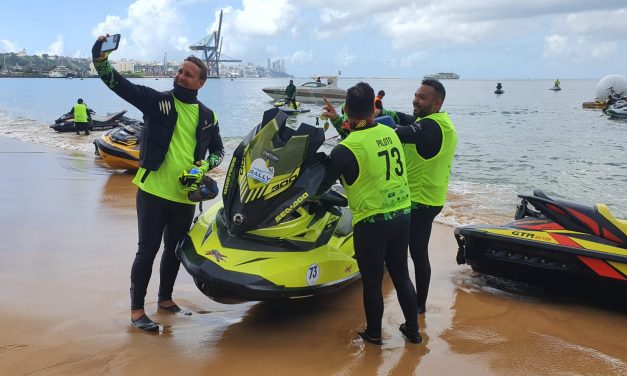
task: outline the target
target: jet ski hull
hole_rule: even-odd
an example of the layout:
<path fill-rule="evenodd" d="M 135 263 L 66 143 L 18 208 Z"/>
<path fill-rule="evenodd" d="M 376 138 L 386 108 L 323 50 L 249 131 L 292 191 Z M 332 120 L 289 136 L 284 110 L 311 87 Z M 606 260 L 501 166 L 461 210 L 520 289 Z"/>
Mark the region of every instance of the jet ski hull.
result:
<path fill-rule="evenodd" d="M 125 126 L 125 128 L 114 129 L 106 132 L 98 138 L 93 141 L 98 155 L 105 161 L 110 168 L 114 169 L 137 170 L 139 167 L 139 144 L 136 136 L 131 136 L 124 130 L 130 126 Z"/>
<path fill-rule="evenodd" d="M 290 107 L 286 106 L 281 106 L 277 108 L 281 109 L 280 110 L 289 115 L 297 115 L 297 114 L 310 112 L 310 109 L 304 109 L 300 108 L 294 109 Z"/>
<path fill-rule="evenodd" d="M 471 266 L 474 271 L 531 284 L 573 295 L 600 298 L 606 301 L 621 302 L 627 294 L 627 250 L 612 242 L 591 234 L 559 229 L 551 220 L 525 218 L 504 226 L 465 226 L 456 228 L 454 232 L 459 246 L 457 261 Z"/>
<path fill-rule="evenodd" d="M 330 223 L 339 226 L 336 218 L 322 218 L 320 224 L 325 227 L 315 225 L 310 229 L 304 229 L 321 235 L 323 240 L 312 246 L 296 240 L 280 239 L 279 232 L 302 226 L 297 224 L 289 225 L 273 235 L 259 233 L 237 238 L 229 237 L 220 217 L 223 213 L 221 202 L 216 204 L 199 219 L 186 237 L 179 242 L 176 253 L 183 266 L 192 277 L 199 290 L 211 299 L 223 303 L 237 303 L 245 301 L 271 301 L 312 297 L 336 291 L 358 280 L 360 275 L 353 251 L 352 232 L 347 235 L 341 235 L 337 228 L 324 225 Z M 307 238 L 306 230 L 298 237 Z M 329 233 L 325 238 L 324 232 Z"/>
<path fill-rule="evenodd" d="M 262 122 L 250 131 L 233 153 L 222 190 L 222 199 L 199 217 L 185 238 L 177 245 L 176 254 L 201 291 L 210 298 L 220 302 L 232 302 L 305 298 L 335 291 L 359 279 L 360 275 L 354 254 L 352 218 L 344 190 L 339 186 L 323 187 L 322 183 L 326 173 L 325 162 L 328 156 L 318 150 L 324 141 L 324 129 L 303 122 L 296 130 L 287 125 L 288 115 L 276 108 L 264 112 Z"/>
<path fill-rule="evenodd" d="M 89 131 L 98 131 L 109 130 L 117 127 L 122 124 L 120 121 L 124 116 L 126 109 L 118 112 L 104 116 L 92 114 L 91 119 L 87 126 Z M 50 128 L 58 132 L 76 132 L 76 127 L 73 120 L 73 114 L 67 113 L 55 120 L 55 124 L 50 125 Z"/>

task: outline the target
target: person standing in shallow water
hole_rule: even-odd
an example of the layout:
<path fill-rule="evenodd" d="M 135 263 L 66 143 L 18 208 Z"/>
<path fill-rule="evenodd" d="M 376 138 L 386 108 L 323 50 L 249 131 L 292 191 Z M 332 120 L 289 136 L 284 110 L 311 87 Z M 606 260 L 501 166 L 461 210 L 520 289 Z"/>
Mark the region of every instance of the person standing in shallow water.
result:
<path fill-rule="evenodd" d="M 345 109 L 351 128 L 351 134 L 334 147 L 327 162 L 327 174 L 320 191 L 324 192 L 339 178 L 346 191 L 349 205 L 353 216 L 355 257 L 360 270 L 363 289 L 363 301 L 367 324 L 366 330 L 357 333 L 366 341 L 378 345 L 382 344 L 381 330 L 384 305 L 382 290 L 384 267 L 388 268 L 406 321 L 398 328 L 410 342 L 419 343 L 423 340 L 418 331 L 416 294 L 408 273 L 407 254 L 410 218 L 410 202 L 405 161 L 400 141 L 392 128 L 374 122 L 373 110 L 374 91 L 367 83 L 361 82 L 347 90 Z M 322 114 L 333 119 L 339 117 L 336 111 L 325 97 L 325 110 Z"/>
<path fill-rule="evenodd" d="M 189 200 L 187 191 L 181 190 L 179 180 L 181 172 L 195 166 L 204 174 L 221 163 L 224 153 L 216 114 L 197 99 L 198 90 L 203 87 L 207 76 L 207 68 L 201 60 L 193 56 L 186 58 L 181 64 L 175 77 L 172 90 L 160 92 L 148 87 L 131 83 L 120 75 L 109 63 L 106 55 L 100 51 L 105 36 L 99 36 L 92 49 L 93 62 L 100 77 L 111 90 L 144 113 L 145 124 L 140 146 L 139 168 L 133 182 L 138 187 L 136 201 L 138 225 L 138 249 L 131 270 L 131 326 L 148 331 L 158 331 L 161 327 L 147 316 L 144 309 L 144 301 L 155 258 L 163 237 L 164 247 L 160 267 L 160 282 L 158 296 L 158 309 L 174 314 L 191 315 L 190 311 L 180 308 L 172 299 L 173 289 L 180 265 L 175 253 L 176 242 L 189 230 L 195 211 L 195 203 Z"/>
<path fill-rule="evenodd" d="M 80 135 L 80 131 L 84 131 L 86 136 L 90 134 L 89 129 L 89 122 L 91 118 L 89 109 L 84 103 L 82 98 L 78 98 L 77 103 L 72 108 L 70 112 L 74 115 L 74 124 L 76 131 L 76 135 Z"/>
<path fill-rule="evenodd" d="M 415 94 L 413 102 L 414 114 L 396 113 L 400 126 L 395 130 L 402 143 L 407 163 L 407 170 L 411 199 L 411 224 L 409 240 L 410 253 L 414 264 L 418 310 L 420 314 L 426 312 L 426 302 L 430 284 L 431 270 L 428 249 L 433 220 L 441 211 L 446 200 L 451 168 L 457 142 L 457 133 L 448 113 L 440 111 L 446 95 L 444 86 L 437 80 L 428 79 L 423 81 Z"/>

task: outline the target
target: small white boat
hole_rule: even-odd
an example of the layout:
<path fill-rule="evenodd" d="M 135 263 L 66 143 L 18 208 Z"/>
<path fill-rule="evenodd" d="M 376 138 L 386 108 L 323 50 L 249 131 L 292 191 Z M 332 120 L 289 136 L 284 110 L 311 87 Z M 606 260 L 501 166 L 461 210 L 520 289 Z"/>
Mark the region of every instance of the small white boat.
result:
<path fill-rule="evenodd" d="M 443 79 L 459 79 L 460 77 L 458 74 L 450 72 L 440 72 L 438 73 L 425 75 L 423 76 L 423 80 L 432 79 L 438 80 Z"/>
<path fill-rule="evenodd" d="M 331 101 L 343 101 L 346 97 L 346 90 L 337 87 L 338 76 L 313 76 L 314 81 L 309 81 L 296 86 L 296 91 L 295 95 L 297 100 L 305 102 L 318 101 L 315 99 L 321 99 L 325 97 Z M 284 96 L 286 86 L 267 87 L 262 89 L 265 93 L 274 99 L 282 99 Z M 316 81 L 318 77 L 321 81 Z"/>
<path fill-rule="evenodd" d="M 49 77 L 54 78 L 67 78 L 69 73 L 69 69 L 65 66 L 63 65 L 59 65 L 61 66 L 56 66 L 53 70 L 49 72 Z"/>

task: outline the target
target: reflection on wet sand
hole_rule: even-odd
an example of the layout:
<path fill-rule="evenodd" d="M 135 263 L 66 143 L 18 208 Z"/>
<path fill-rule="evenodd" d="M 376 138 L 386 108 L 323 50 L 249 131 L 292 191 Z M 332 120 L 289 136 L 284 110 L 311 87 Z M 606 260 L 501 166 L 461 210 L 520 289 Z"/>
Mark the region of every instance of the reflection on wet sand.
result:
<path fill-rule="evenodd" d="M 227 327 L 215 345 L 222 361 L 217 365 L 213 364 L 210 369 L 221 374 L 231 374 L 236 375 L 249 373 L 252 367 L 259 374 L 292 374 L 293 370 L 299 370 L 299 374 L 308 375 L 352 374 L 359 375 L 394 374 L 403 375 L 412 374 L 427 351 L 427 343 L 420 345 L 406 343 L 397 329 L 400 322 L 396 316 L 401 313 L 393 312 L 393 319 L 388 318 L 383 327 L 384 347 L 379 347 L 364 343 L 355 333 L 363 327 L 364 320 L 361 283 L 357 282 L 339 292 L 310 299 L 273 303 L 261 303 L 253 305 L 245 314 L 242 320 Z M 387 276 L 384 288 L 386 300 L 394 299 L 395 294 Z"/>
<path fill-rule="evenodd" d="M 103 186 L 100 200 L 101 206 L 104 210 L 117 208 L 126 211 L 135 207 L 135 199 L 137 188 L 132 182 L 134 175 L 121 171 L 112 171 Z"/>
<path fill-rule="evenodd" d="M 624 313 L 572 302 L 557 303 L 547 299 L 536 289 L 482 276 L 475 276 L 464 280 L 455 291 L 452 326 L 441 335 L 454 353 L 470 357 L 471 361 L 484 364 L 495 374 L 547 374 L 624 375 L 627 370 L 627 346 L 623 339 L 627 337 L 627 320 Z"/>

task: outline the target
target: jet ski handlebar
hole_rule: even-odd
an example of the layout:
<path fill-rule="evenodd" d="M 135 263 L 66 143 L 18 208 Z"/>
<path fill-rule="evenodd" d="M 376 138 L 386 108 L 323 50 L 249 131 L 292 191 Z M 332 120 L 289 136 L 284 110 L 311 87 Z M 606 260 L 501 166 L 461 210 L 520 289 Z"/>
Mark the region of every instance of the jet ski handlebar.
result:
<path fill-rule="evenodd" d="M 344 207 L 348 206 L 348 202 L 346 197 L 337 191 L 333 188 L 332 188 L 321 194 L 318 198 L 318 201 L 326 205 L 333 206 L 337 206 Z"/>

